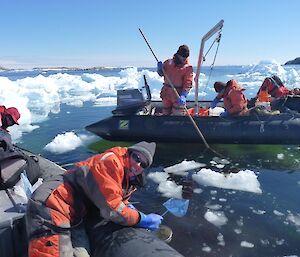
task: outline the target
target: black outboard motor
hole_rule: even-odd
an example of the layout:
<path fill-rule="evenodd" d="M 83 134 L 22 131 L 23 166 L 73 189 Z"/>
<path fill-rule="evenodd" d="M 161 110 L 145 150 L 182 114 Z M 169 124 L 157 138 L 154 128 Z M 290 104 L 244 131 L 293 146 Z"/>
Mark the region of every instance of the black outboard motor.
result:
<path fill-rule="evenodd" d="M 147 99 L 146 100 L 140 90 L 135 88 L 133 89 L 128 89 L 118 90 L 117 93 L 117 108 L 111 112 L 115 115 L 133 115 L 140 111 L 144 111 L 145 114 L 148 114 L 149 108 L 149 106 L 151 102 L 151 93 L 144 74 L 145 87 L 147 95 Z"/>

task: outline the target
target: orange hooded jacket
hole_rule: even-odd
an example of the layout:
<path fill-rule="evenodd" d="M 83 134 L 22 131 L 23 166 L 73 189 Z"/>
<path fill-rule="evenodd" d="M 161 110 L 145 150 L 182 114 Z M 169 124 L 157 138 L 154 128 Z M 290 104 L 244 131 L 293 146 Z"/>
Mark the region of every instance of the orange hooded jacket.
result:
<path fill-rule="evenodd" d="M 228 86 L 225 88 L 224 92 L 218 93 L 217 97 L 219 100 L 223 98 L 224 100 L 224 108 L 232 115 L 242 115 L 246 114 L 248 110 L 247 107 L 247 100 L 243 92 L 245 89 L 240 86 L 235 80 L 229 80 L 231 81 L 227 82 Z"/>
<path fill-rule="evenodd" d="M 163 68 L 166 75 L 164 77 L 164 85 L 162 88 L 160 95 L 162 99 L 168 98 L 171 102 L 175 103 L 177 101 L 177 97 L 172 88 L 171 87 L 171 83 L 176 89 L 179 95 L 184 91 L 188 92 L 191 90 L 192 86 L 193 74 L 193 70 L 192 65 L 189 64 L 188 59 L 186 59 L 185 63 L 182 65 L 175 65 L 174 58 L 173 59 L 169 59 L 164 62 L 163 64 Z M 167 79 L 170 78 L 171 82 Z"/>

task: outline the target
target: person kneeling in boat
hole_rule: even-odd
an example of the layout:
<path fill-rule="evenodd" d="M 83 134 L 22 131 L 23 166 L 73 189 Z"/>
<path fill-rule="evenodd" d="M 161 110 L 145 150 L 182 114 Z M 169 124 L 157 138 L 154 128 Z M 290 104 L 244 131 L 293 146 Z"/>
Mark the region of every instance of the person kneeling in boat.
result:
<path fill-rule="evenodd" d="M 177 51 L 174 55 L 172 59 L 168 59 L 163 63 L 158 61 L 157 68 L 157 72 L 160 76 L 164 76 L 164 82 L 160 94 L 162 100 L 163 110 L 163 115 L 185 115 L 186 109 L 186 98 L 188 94 L 192 87 L 193 75 L 193 69 L 188 59 L 190 51 L 187 45 L 181 45 Z M 176 95 L 175 89 L 178 93 Z"/>
<path fill-rule="evenodd" d="M 27 205 L 26 221 L 29 240 L 29 257 L 56 256 L 82 256 L 90 256 L 90 245 L 83 220 L 92 210 L 97 210 L 102 219 L 103 227 L 108 221 L 125 226 L 132 226 L 154 230 L 158 229 L 163 217 L 154 213 L 146 215 L 135 208 L 128 201 L 132 193 L 138 188 L 144 185 L 143 171 L 152 164 L 156 143 L 148 143 L 143 141 L 127 148 L 115 147 L 87 159 L 76 164 L 75 167 L 63 174 L 51 178 L 42 184 L 33 194 Z M 97 228 L 101 234 L 101 225 Z"/>
<path fill-rule="evenodd" d="M 20 114 L 17 108 L 13 107 L 6 108 L 5 106 L 0 106 L 0 138 L 1 144 L 5 144 L 6 145 L 1 145 L 4 149 L 8 149 L 12 148 L 12 144 L 11 135 L 9 134 L 8 127 L 12 126 L 16 124 L 19 125 L 18 121 L 20 118 Z"/>
<path fill-rule="evenodd" d="M 292 110 L 299 110 L 298 104 L 296 104 L 296 106 L 291 105 L 287 102 L 288 98 L 292 98 L 296 95 L 300 95 L 300 91 L 297 88 L 290 90 L 284 85 L 282 81 L 277 75 L 273 75 L 273 76 L 265 78 L 258 92 L 257 91 L 257 96 L 252 100 L 257 100 L 262 92 L 266 92 L 270 95 L 270 99 L 271 105 L 272 110 L 278 110 L 281 112 L 287 112 L 291 109 Z"/>
<path fill-rule="evenodd" d="M 248 114 L 247 101 L 247 100 L 243 92 L 246 89 L 244 89 L 234 80 L 230 80 L 226 83 L 218 81 L 214 83 L 214 88 L 215 90 L 218 94 L 212 102 L 211 104 L 211 108 L 215 108 L 216 107 L 218 102 L 223 98 L 224 100 L 224 105 L 225 111 L 220 114 L 221 117 L 234 116 L 239 116 L 246 115 Z"/>

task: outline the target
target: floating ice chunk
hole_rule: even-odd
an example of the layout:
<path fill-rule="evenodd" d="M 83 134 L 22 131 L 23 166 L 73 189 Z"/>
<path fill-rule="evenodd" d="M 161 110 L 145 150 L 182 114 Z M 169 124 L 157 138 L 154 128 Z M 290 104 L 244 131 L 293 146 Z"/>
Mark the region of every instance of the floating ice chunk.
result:
<path fill-rule="evenodd" d="M 165 197 L 169 197 L 180 199 L 182 198 L 182 186 L 177 185 L 175 182 L 167 180 L 169 175 L 167 173 L 163 172 L 151 172 L 153 173 L 149 173 L 147 177 L 151 179 L 156 183 L 159 184 L 157 190 L 159 192 Z"/>
<path fill-rule="evenodd" d="M 202 248 L 202 251 L 207 252 L 211 252 L 211 248 L 205 244 L 204 245 Z"/>
<path fill-rule="evenodd" d="M 180 163 L 166 168 L 164 170 L 165 172 L 170 173 L 177 175 L 186 175 L 187 171 L 196 169 L 201 168 L 206 166 L 206 164 L 195 162 L 194 160 L 190 161 L 187 161 L 185 160 Z"/>
<path fill-rule="evenodd" d="M 241 245 L 241 247 L 249 248 L 253 248 L 254 246 L 255 245 L 251 243 L 246 241 L 242 241 L 240 245 Z"/>
<path fill-rule="evenodd" d="M 218 204 L 212 204 L 214 205 L 209 204 L 205 204 L 205 207 L 212 210 L 218 210 L 222 208 L 222 205 Z"/>
<path fill-rule="evenodd" d="M 165 181 L 160 183 L 157 189 L 164 197 L 173 198 L 182 199 L 182 186 L 178 186 L 175 182 L 171 181 Z"/>
<path fill-rule="evenodd" d="M 152 172 L 150 173 L 149 173 L 147 177 L 151 179 L 156 183 L 158 184 L 162 182 L 165 182 L 169 176 L 167 173 L 163 172 Z"/>
<path fill-rule="evenodd" d="M 262 210 L 254 210 L 253 208 L 252 212 L 259 215 L 262 215 L 266 213 L 266 211 Z"/>
<path fill-rule="evenodd" d="M 77 135 L 73 132 L 67 132 L 63 134 L 58 134 L 53 140 L 44 147 L 44 149 L 50 152 L 57 154 L 59 154 L 74 150 L 79 147 L 83 145 L 84 145 L 85 142 L 90 142 L 94 137 L 93 135 L 92 137 L 85 135 Z"/>
<path fill-rule="evenodd" d="M 277 159 L 282 160 L 284 159 L 284 154 L 283 153 L 279 153 L 278 155 L 277 153 Z"/>
<path fill-rule="evenodd" d="M 242 170 L 237 173 L 231 173 L 225 176 L 226 175 L 211 170 L 211 169 L 202 168 L 197 174 L 193 174 L 192 178 L 199 184 L 208 186 L 212 186 L 220 188 L 228 189 L 232 189 L 250 192 L 257 193 L 262 193 L 259 182 L 256 175 L 253 171 L 247 170 Z"/>
<path fill-rule="evenodd" d="M 193 192 L 197 194 L 199 194 L 203 192 L 204 191 L 200 188 L 197 188 L 193 189 Z"/>
<path fill-rule="evenodd" d="M 276 210 L 273 210 L 273 213 L 278 216 L 284 216 L 284 214 L 283 213 Z"/>
<path fill-rule="evenodd" d="M 240 229 L 234 229 L 234 232 L 237 234 L 241 234 L 242 232 L 242 230 Z"/>
<path fill-rule="evenodd" d="M 220 232 L 217 237 L 218 242 L 219 240 L 218 245 L 225 246 L 224 236 L 223 236 Z"/>
<path fill-rule="evenodd" d="M 219 211 L 213 211 L 209 210 L 205 213 L 204 217 L 206 220 L 216 226 L 222 226 L 226 224 L 228 220 L 224 213 L 225 212 Z"/>

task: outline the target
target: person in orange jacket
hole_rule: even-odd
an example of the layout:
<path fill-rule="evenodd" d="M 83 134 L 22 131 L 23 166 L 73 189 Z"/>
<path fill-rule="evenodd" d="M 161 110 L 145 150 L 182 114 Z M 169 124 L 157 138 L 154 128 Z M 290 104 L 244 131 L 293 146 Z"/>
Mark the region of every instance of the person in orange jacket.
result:
<path fill-rule="evenodd" d="M 12 143 L 11 136 L 8 131 L 7 128 L 16 124 L 19 125 L 18 121 L 20 118 L 20 114 L 17 108 L 13 107 L 6 108 L 5 106 L 0 106 L 0 142 L 1 146 L 5 149 L 8 149 L 12 147 Z"/>
<path fill-rule="evenodd" d="M 188 58 L 190 53 L 188 45 L 181 45 L 177 51 L 174 55 L 172 59 L 168 59 L 163 63 L 158 61 L 157 68 L 157 72 L 160 76 L 164 76 L 164 82 L 160 94 L 162 100 L 163 108 L 163 115 L 169 115 L 171 114 L 176 115 L 184 115 L 185 113 L 186 98 L 188 94 L 192 87 L 193 75 L 193 70 L 192 66 L 189 62 Z M 174 86 L 179 96 L 179 99 L 174 90 L 172 86 Z"/>
<path fill-rule="evenodd" d="M 128 201 L 132 193 L 138 188 L 144 186 L 143 171 L 152 164 L 153 158 L 155 152 L 156 144 L 143 141 L 127 148 L 117 147 L 112 148 L 101 154 L 98 154 L 76 164 L 75 167 L 63 174 L 51 178 L 42 184 L 33 194 L 27 205 L 26 221 L 29 240 L 29 247 L 28 251 L 29 257 L 68 256 L 90 256 L 90 251 L 89 242 L 84 225 L 83 220 L 89 212 L 89 208 L 93 210 L 98 209 L 104 225 L 109 221 L 125 226 L 134 226 L 153 230 L 157 230 L 163 218 L 160 215 L 152 213 L 147 215 L 138 210 L 132 205 Z"/>
<path fill-rule="evenodd" d="M 247 101 L 247 100 L 243 92 L 246 89 L 244 89 L 234 80 L 230 80 L 226 83 L 218 81 L 214 83 L 214 88 L 215 90 L 218 94 L 212 102 L 211 104 L 211 108 L 215 108 L 218 102 L 223 98 L 224 100 L 224 105 L 225 111 L 219 115 L 222 117 L 231 116 L 229 115 L 236 116 L 240 116 L 248 114 Z"/>
<path fill-rule="evenodd" d="M 273 76 L 265 78 L 257 94 L 257 96 L 259 95 L 260 91 L 267 91 L 269 95 L 270 94 L 272 98 L 279 98 L 283 96 L 289 95 L 291 91 L 286 87 L 278 76 L 274 75 Z"/>

